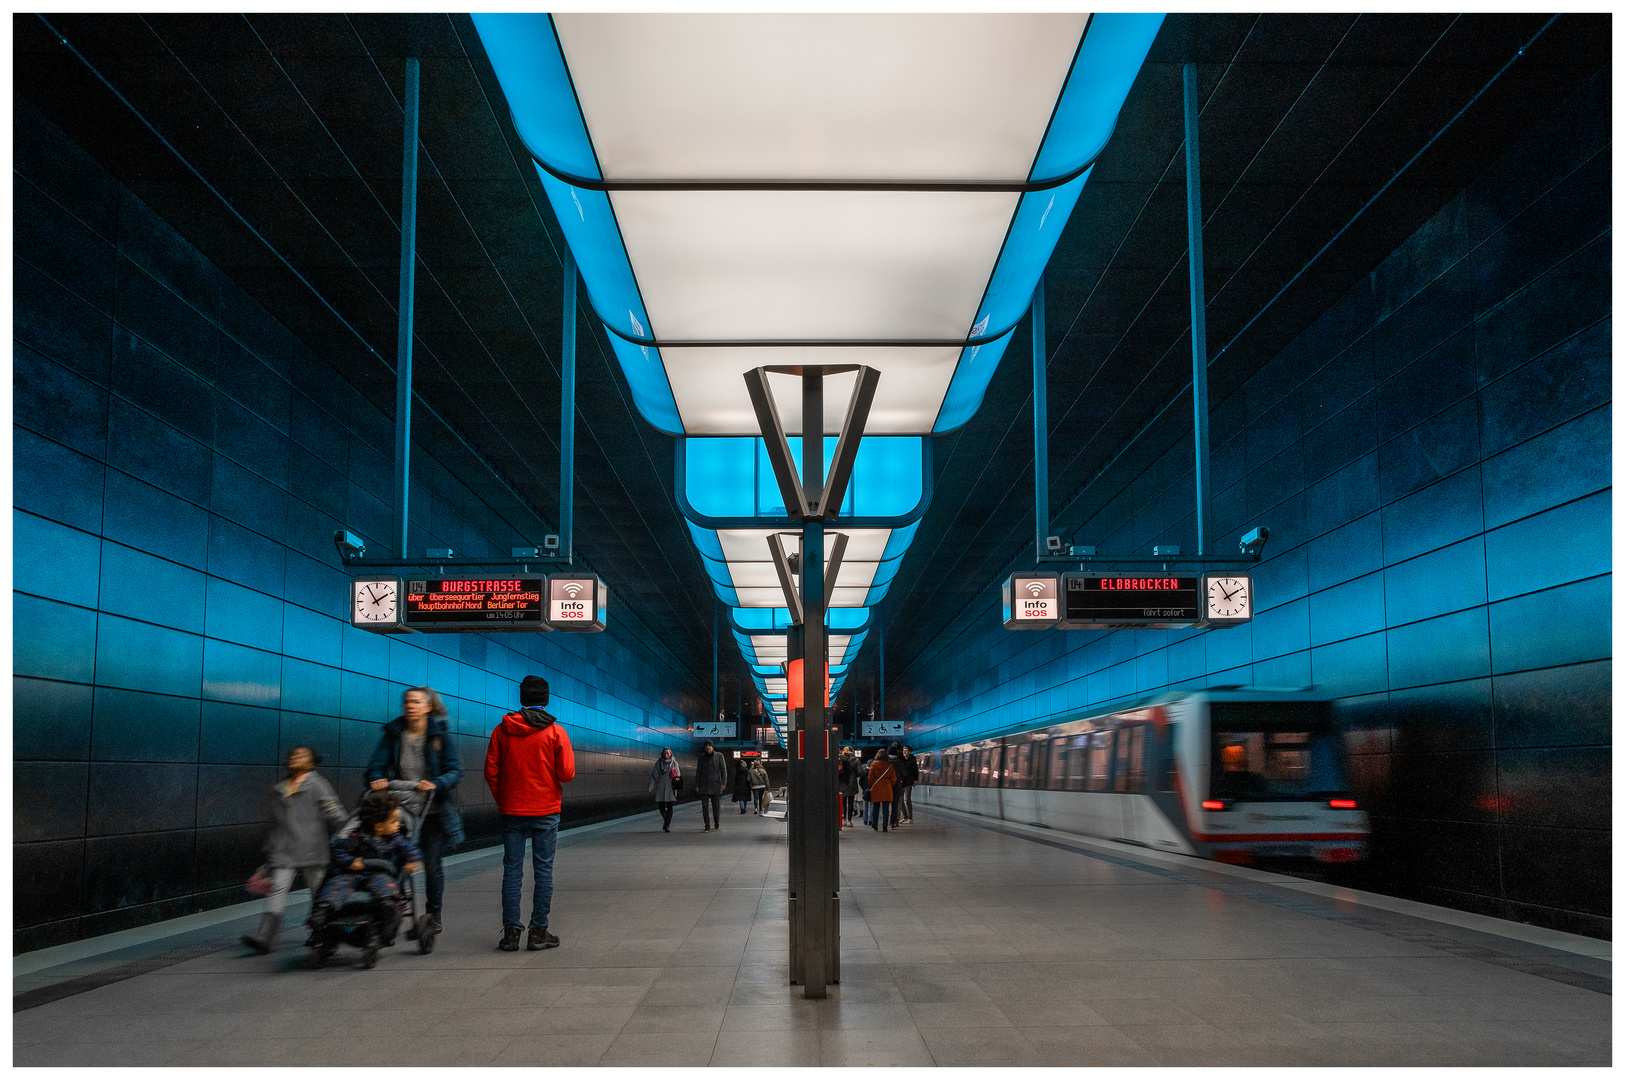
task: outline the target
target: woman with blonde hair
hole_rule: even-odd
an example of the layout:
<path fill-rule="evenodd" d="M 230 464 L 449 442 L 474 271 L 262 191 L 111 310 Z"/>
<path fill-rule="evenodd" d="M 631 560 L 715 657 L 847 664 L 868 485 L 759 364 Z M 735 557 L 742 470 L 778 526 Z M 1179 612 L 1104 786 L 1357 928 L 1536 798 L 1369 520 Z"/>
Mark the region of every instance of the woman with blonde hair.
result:
<path fill-rule="evenodd" d="M 462 775 L 459 756 L 447 722 L 447 710 L 439 694 L 430 687 L 412 687 L 402 694 L 402 714 L 384 726 L 382 737 L 363 775 L 373 791 L 397 788 L 403 806 L 420 824 L 414 838 L 423 856 L 426 880 L 425 931 L 438 935 L 442 927 L 440 915 L 445 881 L 443 859 L 465 838 L 461 818 L 452 794 Z M 417 929 L 408 932 L 409 939 L 417 936 Z"/>

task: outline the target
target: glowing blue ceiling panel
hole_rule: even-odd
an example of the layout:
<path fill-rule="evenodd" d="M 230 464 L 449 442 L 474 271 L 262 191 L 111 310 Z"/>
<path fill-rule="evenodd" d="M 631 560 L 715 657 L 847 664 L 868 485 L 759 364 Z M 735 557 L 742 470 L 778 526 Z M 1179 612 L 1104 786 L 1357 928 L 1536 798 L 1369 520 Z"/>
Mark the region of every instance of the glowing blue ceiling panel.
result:
<path fill-rule="evenodd" d="M 829 528 L 849 537 L 827 622 L 844 639 L 830 657 L 837 689 L 863 641 L 868 609 L 884 596 L 931 497 L 928 436 L 954 430 L 974 415 L 1163 19 L 1155 14 L 1033 15 L 474 15 L 474 21 L 626 378 L 641 416 L 678 439 L 676 493 L 703 563 L 782 737 L 782 706 L 774 680 L 789 620 L 766 536 L 795 533 L 765 455 L 741 374 L 773 365 L 864 364 L 882 375 L 845 502 Z M 797 456 L 803 424 L 794 378 L 770 374 L 769 387 Z M 837 435 L 852 376 L 826 377 L 824 435 Z"/>

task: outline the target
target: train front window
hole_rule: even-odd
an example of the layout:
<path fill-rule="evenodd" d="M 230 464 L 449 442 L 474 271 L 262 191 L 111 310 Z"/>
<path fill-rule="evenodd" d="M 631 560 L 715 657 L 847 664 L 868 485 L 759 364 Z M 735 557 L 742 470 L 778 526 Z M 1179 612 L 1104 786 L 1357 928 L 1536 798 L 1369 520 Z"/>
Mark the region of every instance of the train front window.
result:
<path fill-rule="evenodd" d="M 1341 792 L 1343 785 L 1340 748 L 1327 706 L 1322 703 L 1232 703 L 1213 703 L 1211 716 L 1212 732 L 1211 795 L 1216 798 L 1281 800 L 1317 797 Z"/>

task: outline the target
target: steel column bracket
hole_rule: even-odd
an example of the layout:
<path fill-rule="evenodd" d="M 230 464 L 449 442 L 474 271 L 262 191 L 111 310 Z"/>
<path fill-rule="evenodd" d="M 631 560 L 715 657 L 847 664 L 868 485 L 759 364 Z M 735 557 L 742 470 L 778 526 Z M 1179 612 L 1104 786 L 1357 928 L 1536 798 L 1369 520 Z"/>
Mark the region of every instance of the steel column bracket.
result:
<path fill-rule="evenodd" d="M 832 533 L 833 543 L 828 562 L 828 567 L 825 574 L 824 592 L 824 605 L 826 612 L 830 605 L 835 585 L 849 537 L 842 533 Z"/>
<path fill-rule="evenodd" d="M 804 519 L 812 516 L 795 469 L 794 460 L 781 422 L 766 380 L 766 369 L 759 368 L 744 372 L 744 380 L 766 444 L 767 455 L 771 464 L 789 516 Z"/>
<path fill-rule="evenodd" d="M 838 515 L 852 472 L 858 447 L 861 441 L 878 383 L 880 373 L 875 369 L 860 365 L 846 416 L 843 423 L 817 512 L 824 520 L 832 520 Z"/>
<path fill-rule="evenodd" d="M 766 451 L 789 516 L 803 520 L 815 519 L 832 520 L 837 517 L 847 489 L 880 377 L 878 370 L 859 365 L 824 365 L 803 367 L 773 366 L 753 369 L 743 374 L 766 446 Z M 826 481 L 816 503 L 810 503 L 805 489 L 797 475 L 794 459 L 766 377 L 768 373 L 801 375 L 813 371 L 826 375 L 857 371 L 857 377 Z"/>
<path fill-rule="evenodd" d="M 772 557 L 789 610 L 791 622 L 796 625 L 801 625 L 805 621 L 799 594 L 793 579 L 788 557 L 783 545 L 781 533 L 771 533 L 767 539 Z"/>

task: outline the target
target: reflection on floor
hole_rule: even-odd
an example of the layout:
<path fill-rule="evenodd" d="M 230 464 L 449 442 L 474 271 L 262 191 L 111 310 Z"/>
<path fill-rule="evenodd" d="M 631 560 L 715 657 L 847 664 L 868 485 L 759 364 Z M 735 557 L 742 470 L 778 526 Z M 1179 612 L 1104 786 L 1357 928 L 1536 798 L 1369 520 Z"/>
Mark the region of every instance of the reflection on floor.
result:
<path fill-rule="evenodd" d="M 303 971 L 302 933 L 286 930 L 281 951 L 263 958 L 233 944 L 112 983 L 15 1013 L 15 1065 L 1299 1065 L 1606 1065 L 1611 1061 L 1609 981 L 1535 945 L 1484 946 L 1489 936 L 1377 910 L 1346 917 L 1348 904 L 1164 862 L 921 810 L 917 824 L 883 836 L 864 827 L 842 835 L 842 982 L 825 1001 L 802 1001 L 788 984 L 785 828 L 752 815 L 726 817 L 723 833 L 705 834 L 691 805 L 664 835 L 652 813 L 561 840 L 552 928 L 564 946 L 543 952 L 497 952 L 499 865 L 475 859 L 448 888 L 445 936 L 430 956 L 404 940 L 371 972 L 341 961 L 325 971 Z"/>

